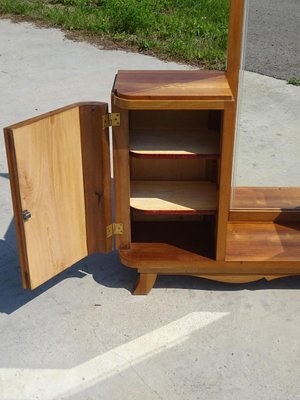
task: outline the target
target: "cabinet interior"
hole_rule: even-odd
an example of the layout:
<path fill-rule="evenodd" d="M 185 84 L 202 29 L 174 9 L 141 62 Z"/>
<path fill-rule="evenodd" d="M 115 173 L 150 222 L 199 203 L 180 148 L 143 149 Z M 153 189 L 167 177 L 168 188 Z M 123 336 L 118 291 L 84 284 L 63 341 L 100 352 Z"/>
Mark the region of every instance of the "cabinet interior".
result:
<path fill-rule="evenodd" d="M 221 112 L 208 110 L 133 110 L 129 115 L 130 188 L 131 196 L 130 202 L 131 210 L 131 233 L 133 242 L 161 242 L 184 248 L 208 257 L 214 257 L 215 224 L 218 200 Z"/>

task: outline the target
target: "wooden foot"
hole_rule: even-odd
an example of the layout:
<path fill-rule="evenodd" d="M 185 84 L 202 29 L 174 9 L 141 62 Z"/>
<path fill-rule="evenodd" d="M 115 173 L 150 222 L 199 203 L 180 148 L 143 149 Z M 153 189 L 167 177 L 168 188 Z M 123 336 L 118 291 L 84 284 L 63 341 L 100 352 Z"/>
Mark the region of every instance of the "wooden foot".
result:
<path fill-rule="evenodd" d="M 140 273 L 137 282 L 137 284 L 134 291 L 133 292 L 134 295 L 144 295 L 148 294 L 153 287 L 155 283 L 157 276 L 157 274 L 145 273 Z"/>

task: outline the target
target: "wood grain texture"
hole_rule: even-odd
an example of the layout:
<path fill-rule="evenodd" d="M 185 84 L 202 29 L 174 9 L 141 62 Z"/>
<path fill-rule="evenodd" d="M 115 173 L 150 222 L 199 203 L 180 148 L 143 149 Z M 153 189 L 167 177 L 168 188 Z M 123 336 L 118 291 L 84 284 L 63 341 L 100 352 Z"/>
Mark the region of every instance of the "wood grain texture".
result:
<path fill-rule="evenodd" d="M 300 261 L 300 223 L 287 223 L 283 224 L 269 223 L 228 223 L 228 238 L 227 245 L 226 260 L 231 261 Z"/>
<path fill-rule="evenodd" d="M 210 164 L 214 162 L 214 160 L 208 160 L 200 158 L 193 159 L 177 158 L 166 158 L 168 159 L 160 158 L 142 158 L 130 157 L 130 174 L 132 180 L 168 180 L 172 181 L 189 180 L 214 180 L 212 179 L 208 179 L 207 176 L 211 177 L 210 172 Z"/>
<path fill-rule="evenodd" d="M 255 209 L 251 210 L 246 209 L 242 210 L 230 210 L 229 215 L 229 221 L 231 222 L 235 221 L 236 222 L 268 222 L 266 221 L 279 223 L 290 222 L 300 222 L 300 211 L 287 210 L 281 211 L 282 210 L 262 209 Z"/>
<path fill-rule="evenodd" d="M 217 230 L 216 253 L 217 260 L 225 260 L 226 246 L 227 225 L 229 214 L 231 187 L 232 165 L 234 146 L 235 127 L 236 109 L 236 105 L 234 102 L 226 105 L 223 117 L 223 122 L 221 132 L 221 153 L 219 174 L 219 192 L 218 207 Z"/>
<path fill-rule="evenodd" d="M 130 152 L 132 156 L 138 157 L 142 157 L 181 158 L 218 158 L 219 154 L 219 133 L 216 131 L 205 130 L 201 131 L 200 130 L 192 132 L 176 132 L 176 131 L 168 133 L 161 131 L 155 131 L 148 133 L 132 131 L 130 135 Z"/>
<path fill-rule="evenodd" d="M 234 144 L 236 121 L 236 115 L 238 96 L 238 89 L 241 60 L 241 54 L 243 34 L 244 6 L 244 0 L 231 0 L 230 5 L 229 30 L 228 35 L 227 58 L 227 68 L 226 75 L 234 98 L 234 102 L 225 104 L 223 119 L 222 140 L 221 148 L 220 177 L 220 193 L 218 209 L 217 241 L 216 250 L 216 254 L 217 260 L 224 260 L 226 252 L 227 232 L 227 222 L 229 217 L 229 213 L 231 189 L 232 167 Z"/>
<path fill-rule="evenodd" d="M 227 58 L 227 69 L 226 74 L 232 93 L 236 103 L 238 98 L 239 72 L 240 74 L 243 33 L 244 13 L 244 0 L 230 0 L 229 30 L 228 31 Z"/>
<path fill-rule="evenodd" d="M 114 180 L 114 198 L 115 222 L 123 224 L 124 231 L 122 235 L 116 235 L 115 241 L 117 249 L 128 248 L 130 247 L 131 239 L 130 216 L 130 180 L 129 145 L 129 118 L 127 110 L 119 109 L 114 103 L 112 94 L 112 112 L 120 113 L 121 122 L 120 126 L 114 126 L 112 130 L 113 144 L 113 158 Z"/>
<path fill-rule="evenodd" d="M 176 221 L 180 222 L 183 221 L 188 222 L 203 221 L 203 220 L 206 216 L 207 215 L 199 214 L 190 214 L 186 215 L 178 214 L 168 214 L 146 213 L 142 213 L 133 209 L 131 209 L 131 218 L 132 222 L 171 222 Z"/>
<path fill-rule="evenodd" d="M 178 132 L 184 135 L 188 132 L 192 132 L 196 130 L 201 131 L 201 129 L 208 129 L 209 111 L 205 110 L 132 110 L 129 114 L 130 118 L 129 121 L 130 127 L 130 131 L 135 131 L 149 133 L 156 131 L 163 131 L 166 133 Z M 221 112 L 215 111 L 218 115 Z M 211 129 L 217 130 L 217 127 Z"/>
<path fill-rule="evenodd" d="M 128 267 L 137 268 L 141 272 L 147 273 L 168 274 L 184 275 L 188 274 L 195 275 L 243 275 L 286 276 L 300 275 L 300 257 L 297 261 L 285 260 L 249 261 L 237 261 L 231 260 L 217 261 L 208 257 L 204 257 L 192 251 L 185 250 L 180 247 L 164 243 L 137 243 L 133 242 L 130 249 L 120 251 L 119 253 L 121 262 Z"/>
<path fill-rule="evenodd" d="M 300 260 L 296 261 L 242 261 L 217 261 L 210 258 L 206 258 L 198 254 L 165 243 L 132 243 L 131 248 L 127 250 L 120 251 L 120 258 L 122 263 L 129 267 L 137 268 L 141 271 L 148 272 L 153 272 L 161 274 L 197 274 L 238 275 L 243 274 L 250 275 L 293 275 L 300 274 Z"/>
<path fill-rule="evenodd" d="M 269 209 L 274 211 L 287 210 L 300 210 L 300 187 L 232 187 L 232 200 L 231 209 Z"/>
<path fill-rule="evenodd" d="M 87 212 L 86 205 L 94 194 L 90 194 L 85 197 L 85 185 L 93 185 L 85 179 L 83 151 L 84 141 L 82 137 L 80 107 L 85 107 L 85 119 L 93 108 L 95 113 L 101 112 L 103 104 L 99 103 L 84 103 L 69 106 L 10 127 L 5 130 L 6 140 L 8 144 L 8 153 L 15 216 L 21 258 L 21 266 L 26 287 L 34 288 L 83 258 L 88 254 L 88 231 L 99 231 L 99 219 L 95 221 L 96 227 L 92 227 L 92 221 Z M 99 136 L 99 130 L 90 122 L 90 138 L 86 138 L 88 143 L 93 142 L 92 136 Z M 22 216 L 23 210 L 28 210 L 31 214 L 31 218 L 24 222 Z M 86 171 L 93 165 L 98 165 L 100 154 L 96 153 L 97 160 L 92 159 Z M 91 159 L 96 154 L 92 152 Z"/>
<path fill-rule="evenodd" d="M 185 181 L 131 181 L 131 189 L 130 206 L 136 210 L 144 212 L 165 213 L 191 213 L 212 212 L 216 211 L 217 192 L 215 184 L 211 182 Z"/>
<path fill-rule="evenodd" d="M 232 100 L 232 94 L 224 72 L 203 70 L 192 71 L 176 70 L 161 71 L 145 70 L 119 70 L 117 76 L 114 88 L 114 93 L 119 97 L 134 100 L 166 100 L 170 99 L 175 100 Z"/>
<path fill-rule="evenodd" d="M 102 116 L 108 112 L 108 104 L 102 104 L 91 104 L 81 105 L 79 109 L 80 123 L 83 174 L 85 203 L 87 244 L 89 254 L 96 252 L 107 252 L 112 250 L 112 238 L 106 238 L 106 227 L 112 223 L 112 209 L 110 161 L 109 136 L 108 128 L 102 129 Z"/>
<path fill-rule="evenodd" d="M 130 110 L 223 110 L 225 106 L 225 103 L 231 100 L 205 100 L 201 99 L 197 100 L 178 100 L 174 99 L 164 100 L 134 100 L 122 98 L 114 94 L 114 104 L 120 108 Z"/>
<path fill-rule="evenodd" d="M 210 114 L 207 110 L 144 110 L 136 111 L 132 110 L 130 113 L 130 154 L 135 157 L 154 158 L 196 158 L 200 157 L 207 158 L 217 158 L 219 153 L 219 133 L 218 116 L 219 112 L 217 111 L 214 119 L 216 123 L 215 129 L 210 129 L 208 118 Z"/>

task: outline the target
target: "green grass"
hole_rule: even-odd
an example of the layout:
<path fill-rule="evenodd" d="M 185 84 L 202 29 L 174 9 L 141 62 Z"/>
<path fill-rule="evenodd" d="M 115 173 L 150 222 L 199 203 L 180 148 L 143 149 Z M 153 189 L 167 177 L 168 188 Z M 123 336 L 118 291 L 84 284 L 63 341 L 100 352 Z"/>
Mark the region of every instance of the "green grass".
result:
<path fill-rule="evenodd" d="M 288 84 L 294 85 L 296 86 L 300 86 L 300 79 L 294 78 L 292 78 L 288 80 Z"/>
<path fill-rule="evenodd" d="M 100 36 L 105 40 L 111 40 L 125 46 L 166 58 L 203 66 L 207 68 L 213 68 L 224 69 L 226 56 L 227 35 L 229 8 L 229 0 L 50 0 L 46 1 L 34 0 L 0 0 L 0 14 L 6 14 L 21 15 L 28 18 L 43 21 L 52 26 L 61 27 L 68 30 L 75 30 L 87 32 Z"/>

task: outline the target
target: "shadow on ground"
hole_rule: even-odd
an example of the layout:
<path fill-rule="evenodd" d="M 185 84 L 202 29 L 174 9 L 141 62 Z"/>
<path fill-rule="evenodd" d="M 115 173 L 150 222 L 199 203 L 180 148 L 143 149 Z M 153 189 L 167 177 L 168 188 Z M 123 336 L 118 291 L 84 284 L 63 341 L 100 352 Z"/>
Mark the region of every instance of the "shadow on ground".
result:
<path fill-rule="evenodd" d="M 22 288 L 14 221 L 12 220 L 6 233 L 3 240 L 0 241 L 0 262 L 1 268 L 0 295 L 0 312 L 10 314 L 58 283 L 69 278 L 76 278 L 80 279 L 88 274 L 92 275 L 94 280 L 101 285 L 112 288 L 123 288 L 132 291 L 136 278 L 136 271 L 122 266 L 118 258 L 117 252 L 113 252 L 108 254 L 94 254 L 82 260 L 38 288 L 31 291 Z M 283 278 L 269 282 L 263 280 L 256 282 L 245 284 L 228 284 L 211 281 L 195 277 L 183 276 L 160 276 L 157 281 L 155 288 L 166 289 L 175 289 L 173 288 L 213 291 L 263 290 L 272 289 L 300 289 L 300 277 L 293 277 Z"/>
<path fill-rule="evenodd" d="M 10 314 L 58 283 L 69 278 L 76 278 L 80 279 L 86 276 L 87 274 L 92 275 L 94 280 L 101 285 L 112 288 L 124 288 L 131 292 L 133 289 L 137 276 L 137 274 L 135 270 L 123 266 L 120 262 L 116 251 L 108 254 L 94 254 L 85 258 L 39 287 L 31 291 L 22 288 L 21 278 L 16 235 L 14 220 L 12 220 L 4 236 L 0 241 L 0 270 L 1 274 L 0 287 L 0 313 Z M 155 288 L 166 289 L 187 289 L 213 291 L 263 290 L 272 289 L 300 289 L 300 277 L 290 277 L 278 279 L 270 282 L 263 280 L 256 282 L 245 284 L 232 284 L 216 282 L 189 276 L 161 276 L 156 280 Z M 9 179 L 8 173 L 0 173 L 0 176 Z"/>

